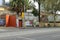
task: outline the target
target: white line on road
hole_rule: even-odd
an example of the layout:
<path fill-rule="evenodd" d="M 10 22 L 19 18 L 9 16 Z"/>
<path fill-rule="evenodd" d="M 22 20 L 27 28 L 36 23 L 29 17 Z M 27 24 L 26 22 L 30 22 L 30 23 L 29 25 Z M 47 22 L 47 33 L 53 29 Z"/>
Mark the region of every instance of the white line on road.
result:
<path fill-rule="evenodd" d="M 60 37 L 60 35 L 53 35 L 55 36 L 51 36 L 54 37 Z"/>
<path fill-rule="evenodd" d="M 33 39 L 25 37 L 19 37 L 17 38 L 22 38 L 28 40 L 36 40 L 34 39 Z"/>

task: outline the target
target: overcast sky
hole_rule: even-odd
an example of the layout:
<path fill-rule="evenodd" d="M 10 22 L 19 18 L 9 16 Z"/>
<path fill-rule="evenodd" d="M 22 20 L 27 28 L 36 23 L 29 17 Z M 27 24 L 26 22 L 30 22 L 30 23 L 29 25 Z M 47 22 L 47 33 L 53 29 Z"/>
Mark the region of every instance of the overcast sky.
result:
<path fill-rule="evenodd" d="M 35 3 L 33 4 L 37 7 L 34 8 L 38 9 L 38 3 L 33 1 L 34 0 L 28 0 L 31 1 L 33 3 Z"/>
<path fill-rule="evenodd" d="M 1 6 L 3 1 L 1 0 L 0 0 L 0 4 Z"/>
<path fill-rule="evenodd" d="M 0 5 L 2 5 L 3 1 L 4 0 L 0 0 Z M 6 3 L 10 2 L 8 1 L 10 0 L 5 0 Z"/>
<path fill-rule="evenodd" d="M 5 0 L 6 3 L 9 3 L 9 0 Z"/>

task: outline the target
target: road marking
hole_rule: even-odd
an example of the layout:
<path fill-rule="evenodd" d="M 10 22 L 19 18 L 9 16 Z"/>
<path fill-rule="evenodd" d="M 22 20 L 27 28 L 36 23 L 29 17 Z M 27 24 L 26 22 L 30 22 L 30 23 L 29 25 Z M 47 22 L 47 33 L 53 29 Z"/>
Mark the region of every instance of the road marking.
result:
<path fill-rule="evenodd" d="M 33 39 L 25 37 L 19 37 L 17 38 L 22 38 L 28 40 L 36 40 L 34 39 Z"/>
<path fill-rule="evenodd" d="M 56 36 L 51 36 L 54 37 L 60 37 L 60 35 L 54 35 Z"/>

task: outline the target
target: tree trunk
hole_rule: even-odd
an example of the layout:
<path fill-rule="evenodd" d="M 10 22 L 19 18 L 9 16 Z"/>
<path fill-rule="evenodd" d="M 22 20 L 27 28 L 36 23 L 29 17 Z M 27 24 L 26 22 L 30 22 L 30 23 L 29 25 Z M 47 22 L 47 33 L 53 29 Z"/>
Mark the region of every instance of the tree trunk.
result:
<path fill-rule="evenodd" d="M 39 23 L 40 21 L 40 2 L 39 4 Z"/>
<path fill-rule="evenodd" d="M 17 12 L 17 17 L 19 14 L 19 12 Z"/>
<path fill-rule="evenodd" d="M 40 3 L 38 3 L 39 7 L 39 12 L 38 16 L 39 22 L 39 28 L 40 26 Z"/>
<path fill-rule="evenodd" d="M 55 14 L 54 16 L 54 28 L 55 26 Z"/>

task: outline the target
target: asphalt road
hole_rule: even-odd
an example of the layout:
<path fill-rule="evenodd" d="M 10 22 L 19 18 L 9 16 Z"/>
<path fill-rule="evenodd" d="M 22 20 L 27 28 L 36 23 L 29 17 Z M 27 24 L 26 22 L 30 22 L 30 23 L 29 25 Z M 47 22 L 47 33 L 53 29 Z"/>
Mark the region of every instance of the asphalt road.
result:
<path fill-rule="evenodd" d="M 57 31 L 45 32 L 41 33 L 39 32 L 30 34 L 22 35 L 11 36 L 5 37 L 0 37 L 0 40 L 60 40 L 60 31 L 59 30 Z"/>

